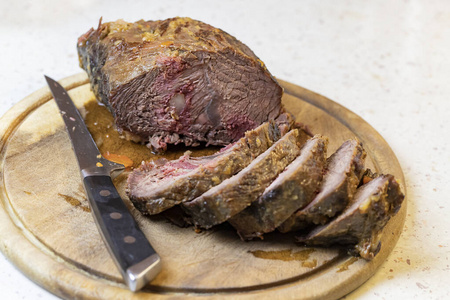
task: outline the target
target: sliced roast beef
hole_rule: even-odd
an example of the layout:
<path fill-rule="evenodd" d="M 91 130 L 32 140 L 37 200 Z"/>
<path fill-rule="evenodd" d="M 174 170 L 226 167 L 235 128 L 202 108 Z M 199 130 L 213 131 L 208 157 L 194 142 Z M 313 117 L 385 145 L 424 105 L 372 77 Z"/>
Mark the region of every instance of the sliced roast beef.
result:
<path fill-rule="evenodd" d="M 272 231 L 296 211 L 302 208 L 312 200 L 317 193 L 321 183 L 326 159 L 326 149 L 328 140 L 321 136 L 315 136 L 306 142 L 302 149 L 300 155 L 290 164 L 286 168 L 265 190 L 261 197 L 244 210 L 227 221 L 235 228 L 242 239 L 251 239 L 255 237 L 262 237 L 263 234 Z"/>
<path fill-rule="evenodd" d="M 301 147 L 307 139 L 307 135 L 302 131 L 295 129 L 289 132 L 240 172 L 234 176 L 224 181 L 190 202 L 185 202 L 182 204 L 187 213 L 191 215 L 193 221 L 196 226 L 204 228 L 209 228 L 217 224 L 224 222 L 244 209 L 257 199 L 283 169 L 299 155 Z"/>
<path fill-rule="evenodd" d="M 328 224 L 320 226 L 311 231 L 308 235 L 298 238 L 298 241 L 311 246 L 328 246 L 337 244 L 346 245 L 355 245 L 354 252 L 366 259 L 370 260 L 377 254 L 381 247 L 380 238 L 381 231 L 392 216 L 396 214 L 400 207 L 404 197 L 397 182 L 392 175 L 381 175 L 360 187 L 355 195 L 353 203 L 346 208 L 344 212 Z"/>
<path fill-rule="evenodd" d="M 140 21 L 133 23 L 128 23 L 121 20 L 100 24 L 97 29 L 91 29 L 78 39 L 78 50 L 80 65 L 88 74 L 92 89 L 98 100 L 106 104 L 113 114 L 118 129 L 127 137 L 147 143 L 156 150 L 164 150 L 168 144 L 198 145 L 200 141 L 215 145 L 226 145 L 237 140 L 243 136 L 245 131 L 255 128 L 264 122 L 277 117 L 282 111 L 281 100 L 282 90 L 261 61 L 248 47 L 227 33 L 202 22 L 186 18 L 173 18 L 161 21 Z"/>
<path fill-rule="evenodd" d="M 221 151 L 211 156 L 193 158 L 187 153 L 177 160 L 160 162 L 151 161 L 143 164 L 129 175 L 127 191 L 129 198 L 140 211 L 146 214 L 156 214 L 184 201 L 189 201 L 199 196 L 214 186 L 235 174 L 251 163 L 251 161 L 270 147 L 281 137 L 279 126 L 275 122 L 271 121 L 260 126 L 253 130 L 246 132 L 245 137 Z"/>
<path fill-rule="evenodd" d="M 291 216 L 282 224 L 278 228 L 280 232 L 285 232 L 298 230 L 314 224 L 324 224 L 332 217 L 345 208 L 353 196 L 364 172 L 364 164 L 366 153 L 361 143 L 355 140 L 348 140 L 342 144 L 340 148 L 327 160 L 327 169 L 323 179 L 323 183 L 320 191 L 313 201 L 304 208 L 296 212 Z"/>

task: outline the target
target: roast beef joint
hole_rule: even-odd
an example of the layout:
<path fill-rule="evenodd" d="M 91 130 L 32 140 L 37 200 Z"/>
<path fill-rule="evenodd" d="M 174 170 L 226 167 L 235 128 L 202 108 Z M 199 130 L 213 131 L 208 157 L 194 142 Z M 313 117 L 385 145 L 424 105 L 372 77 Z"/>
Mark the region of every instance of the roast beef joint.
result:
<path fill-rule="evenodd" d="M 114 22 L 100 23 L 97 29 L 91 29 L 78 39 L 78 50 L 81 67 L 87 72 L 93 93 L 112 113 L 116 127 L 123 137 L 146 145 L 156 151 L 170 151 L 169 145 L 182 144 L 186 146 L 215 145 L 225 146 L 215 154 L 201 157 L 192 157 L 189 151 L 175 160 L 162 159 L 144 162 L 129 174 L 126 193 L 138 210 L 148 216 L 164 213 L 179 225 L 188 224 L 206 230 L 216 225 L 228 222 L 243 240 L 261 239 L 270 232 L 296 232 L 298 242 L 311 246 L 345 245 L 350 253 L 370 260 L 379 252 L 381 235 L 386 224 L 399 210 L 404 197 L 399 184 L 392 175 L 372 174 L 365 166 L 366 153 L 361 142 L 356 139 L 347 140 L 333 153 L 328 154 L 329 137 L 314 135 L 284 110 L 281 103 L 282 89 L 261 61 L 246 45 L 227 33 L 202 22 L 186 18 L 172 18 L 162 21 Z"/>
<path fill-rule="evenodd" d="M 168 144 L 182 143 L 188 146 L 195 146 L 202 142 L 213 145 L 226 145 L 241 138 L 246 131 L 253 129 L 265 122 L 278 117 L 282 111 L 281 101 L 282 89 L 256 55 L 245 45 L 227 33 L 202 22 L 186 18 L 173 18 L 161 21 L 140 21 L 133 23 L 120 21 L 99 24 L 98 29 L 91 29 L 78 39 L 78 49 L 80 64 L 89 76 L 92 89 L 98 100 L 104 103 L 113 114 L 117 128 L 127 138 L 147 143 L 152 149 L 161 151 L 166 149 Z"/>

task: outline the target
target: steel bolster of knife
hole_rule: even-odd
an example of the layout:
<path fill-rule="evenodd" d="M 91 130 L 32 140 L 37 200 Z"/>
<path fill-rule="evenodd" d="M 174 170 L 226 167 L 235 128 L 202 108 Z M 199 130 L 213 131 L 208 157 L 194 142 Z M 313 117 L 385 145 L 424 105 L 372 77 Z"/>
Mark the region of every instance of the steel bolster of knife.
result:
<path fill-rule="evenodd" d="M 124 166 L 108 160 L 102 157 L 79 112 L 65 89 L 58 83 L 49 77 L 45 76 L 53 96 L 59 108 L 72 144 L 79 166 L 83 183 L 95 222 L 108 249 L 126 284 L 131 291 L 138 291 L 161 272 L 161 259 L 138 226 L 116 189 L 111 178 L 113 172 L 122 171 Z"/>

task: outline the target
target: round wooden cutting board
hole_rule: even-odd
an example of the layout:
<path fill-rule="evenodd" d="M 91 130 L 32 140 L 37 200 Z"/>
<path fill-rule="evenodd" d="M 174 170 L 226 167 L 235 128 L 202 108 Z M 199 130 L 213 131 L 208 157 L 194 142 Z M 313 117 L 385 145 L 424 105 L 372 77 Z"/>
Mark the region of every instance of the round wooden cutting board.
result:
<path fill-rule="evenodd" d="M 316 299 L 336 299 L 352 291 L 372 276 L 394 247 L 402 230 L 406 212 L 406 200 L 399 212 L 388 224 L 383 233 L 381 252 L 370 262 L 349 256 L 337 249 L 305 248 L 293 243 L 293 235 L 276 233 L 267 235 L 264 240 L 242 242 L 233 229 L 225 225 L 197 234 L 192 227 L 180 228 L 170 223 L 163 217 L 144 218 L 134 209 L 124 193 L 126 172 L 114 180 L 121 194 L 146 235 L 163 260 L 163 269 L 153 282 L 137 294 L 127 290 L 99 235 L 82 188 L 78 167 L 64 125 L 48 88 L 43 88 L 15 105 L 0 121 L 0 172 L 2 179 L 0 186 L 0 249 L 24 274 L 49 291 L 63 298 L 90 299 L 205 298 Z M 361 118 L 333 101 L 300 87 L 281 81 L 285 91 L 283 102 L 288 111 L 294 114 L 298 120 L 308 125 L 313 133 L 320 133 L 330 138 L 329 153 L 333 153 L 344 140 L 356 137 L 363 143 L 368 155 L 366 165 L 375 172 L 394 174 L 405 192 L 404 178 L 398 162 L 391 149 L 379 134 Z M 102 153 L 112 159 L 128 159 L 136 166 L 144 159 L 158 158 L 145 147 L 120 139 L 113 127 L 112 118 L 105 108 L 96 103 L 84 72 L 60 81 L 81 111 Z M 187 148 L 177 147 L 165 155 L 171 159 L 179 155 Z M 198 156 L 212 150 L 191 150 Z"/>

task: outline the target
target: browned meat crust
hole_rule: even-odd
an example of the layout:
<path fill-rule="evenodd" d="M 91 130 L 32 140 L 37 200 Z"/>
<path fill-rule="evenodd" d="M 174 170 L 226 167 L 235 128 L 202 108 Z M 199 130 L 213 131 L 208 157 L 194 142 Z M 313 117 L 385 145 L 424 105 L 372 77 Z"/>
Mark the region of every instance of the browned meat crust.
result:
<path fill-rule="evenodd" d="M 328 139 L 321 136 L 316 136 L 307 141 L 301 150 L 301 154 L 278 176 L 264 192 L 260 198 L 243 211 L 228 220 L 234 228 L 235 227 L 242 239 L 250 239 L 254 237 L 262 237 L 263 234 L 272 231 L 288 218 L 297 210 L 302 208 L 310 202 L 318 192 L 322 179 L 326 158 Z"/>
<path fill-rule="evenodd" d="M 197 145 L 201 142 L 216 145 L 226 145 L 237 140 L 243 136 L 245 131 L 253 129 L 264 122 L 276 118 L 282 111 L 281 101 L 282 89 L 255 54 L 245 45 L 227 33 L 202 22 L 186 18 L 174 18 L 161 21 L 140 21 L 133 23 L 119 21 L 100 24 L 96 30 L 92 29 L 78 39 L 78 50 L 81 67 L 88 73 L 93 91 L 98 99 L 107 105 L 113 114 L 118 130 L 123 131 L 126 137 L 145 142 L 151 147 L 157 150 L 165 150 L 168 144 L 176 144 Z"/>
<path fill-rule="evenodd" d="M 364 163 L 366 155 L 361 143 L 355 140 L 348 140 L 342 144 L 340 148 L 328 159 L 327 165 L 327 169 L 320 192 L 308 206 L 296 212 L 278 228 L 281 232 L 285 232 L 298 230 L 314 224 L 323 224 L 329 221 L 331 217 L 342 211 L 352 199 L 364 171 Z"/>
<path fill-rule="evenodd" d="M 302 146 L 306 140 L 306 134 L 302 131 L 295 129 L 289 132 L 262 154 L 255 159 L 245 168 L 239 173 L 207 191 L 202 195 L 192 201 L 183 203 L 183 207 L 192 218 L 195 225 L 199 227 L 206 228 L 222 223 L 238 213 L 255 201 L 286 166 L 294 160 L 299 154 Z"/>
<path fill-rule="evenodd" d="M 152 162 L 146 163 L 131 173 L 128 179 L 128 185 L 127 192 L 131 200 L 140 211 L 146 214 L 157 214 L 182 202 L 189 201 L 199 196 L 224 180 L 232 176 L 248 165 L 251 161 L 270 147 L 281 137 L 278 125 L 274 122 L 268 122 L 253 130 L 247 132 L 244 137 L 229 147 L 209 157 L 191 158 L 186 154 L 179 159 L 157 166 Z"/>
<path fill-rule="evenodd" d="M 377 254 L 381 247 L 380 240 L 380 235 L 381 231 L 392 216 L 396 214 L 399 210 L 404 197 L 397 182 L 392 175 L 381 175 L 359 188 L 354 197 L 354 202 L 345 209 L 338 217 L 328 224 L 317 227 L 307 235 L 298 238 L 298 241 L 312 246 L 328 246 L 336 244 L 347 245 L 353 245 L 354 247 L 351 251 L 366 259 L 370 260 Z"/>

